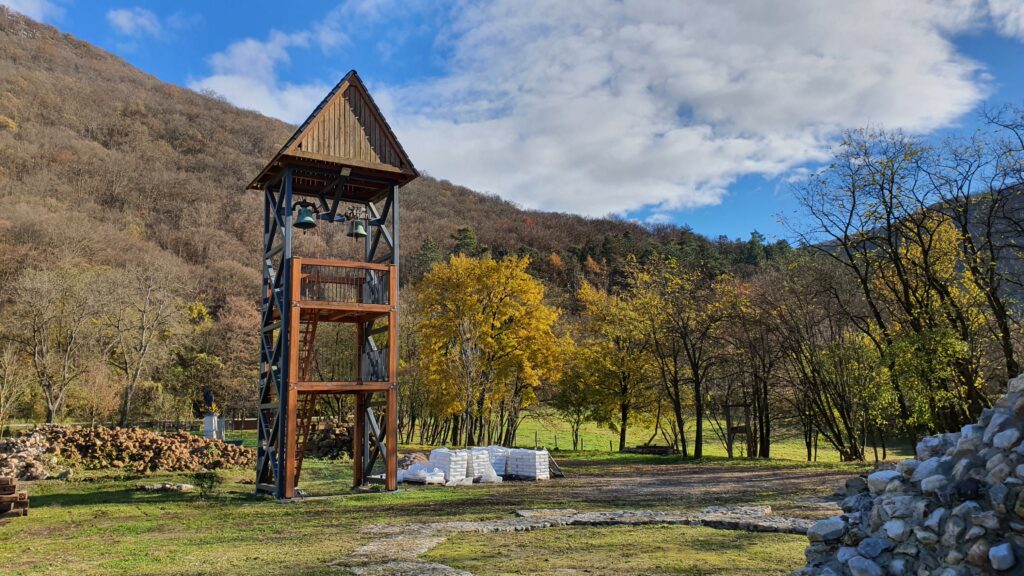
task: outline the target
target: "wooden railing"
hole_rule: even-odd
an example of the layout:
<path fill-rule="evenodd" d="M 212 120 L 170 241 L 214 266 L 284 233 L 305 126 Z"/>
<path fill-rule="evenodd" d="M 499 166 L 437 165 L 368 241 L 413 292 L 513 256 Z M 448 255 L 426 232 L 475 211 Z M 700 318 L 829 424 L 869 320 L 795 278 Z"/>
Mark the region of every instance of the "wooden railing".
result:
<path fill-rule="evenodd" d="M 396 298 L 392 281 L 393 267 L 389 265 L 361 262 L 302 258 L 296 260 L 300 276 L 298 300 L 331 303 L 344 303 L 378 305 L 394 305 Z"/>

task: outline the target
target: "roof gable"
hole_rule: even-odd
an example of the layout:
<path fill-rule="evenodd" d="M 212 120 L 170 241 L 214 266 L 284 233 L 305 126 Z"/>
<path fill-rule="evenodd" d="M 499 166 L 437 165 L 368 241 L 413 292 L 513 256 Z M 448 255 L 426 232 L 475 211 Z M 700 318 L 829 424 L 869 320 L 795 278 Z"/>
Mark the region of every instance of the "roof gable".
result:
<path fill-rule="evenodd" d="M 356 72 L 352 70 L 333 88 L 295 132 L 249 187 L 254 187 L 285 157 L 323 162 L 393 174 L 403 182 L 419 176 L 414 166 Z"/>

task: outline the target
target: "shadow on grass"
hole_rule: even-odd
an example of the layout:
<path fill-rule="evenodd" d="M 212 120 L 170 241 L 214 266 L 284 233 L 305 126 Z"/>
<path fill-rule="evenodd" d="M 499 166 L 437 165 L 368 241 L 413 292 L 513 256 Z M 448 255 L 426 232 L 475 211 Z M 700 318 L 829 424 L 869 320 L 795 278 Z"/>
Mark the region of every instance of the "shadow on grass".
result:
<path fill-rule="evenodd" d="M 115 488 L 83 491 L 53 492 L 31 495 L 31 509 L 40 509 L 51 507 L 116 504 L 158 504 L 188 502 L 205 502 L 211 504 L 233 504 L 251 502 L 270 501 L 269 497 L 245 492 L 217 492 L 203 499 L 197 492 L 149 491 L 127 488 Z"/>

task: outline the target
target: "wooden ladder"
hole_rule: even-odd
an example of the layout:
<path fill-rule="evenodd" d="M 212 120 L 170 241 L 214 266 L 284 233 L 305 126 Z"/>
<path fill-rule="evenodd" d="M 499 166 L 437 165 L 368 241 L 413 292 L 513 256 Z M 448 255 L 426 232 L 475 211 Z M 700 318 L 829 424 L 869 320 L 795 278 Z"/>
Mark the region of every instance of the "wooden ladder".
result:
<path fill-rule="evenodd" d="M 316 393 L 311 393 L 299 394 L 299 405 L 296 412 L 297 416 L 297 427 L 295 484 L 298 485 L 303 461 L 316 411 Z M 312 320 L 300 323 L 300 332 L 298 372 L 300 381 L 309 381 L 310 376 L 315 372 L 316 354 L 315 340 L 318 322 L 315 316 Z"/>

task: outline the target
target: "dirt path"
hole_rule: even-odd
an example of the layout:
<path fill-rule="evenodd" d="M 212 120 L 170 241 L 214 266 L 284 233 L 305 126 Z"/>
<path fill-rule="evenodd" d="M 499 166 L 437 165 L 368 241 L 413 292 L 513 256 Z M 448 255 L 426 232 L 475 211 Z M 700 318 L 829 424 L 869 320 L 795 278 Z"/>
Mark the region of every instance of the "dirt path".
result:
<path fill-rule="evenodd" d="M 829 496 L 845 479 L 855 474 L 849 471 L 817 470 L 798 467 L 762 467 L 722 465 L 664 464 L 604 466 L 596 462 L 575 462 L 563 465 L 567 478 L 547 482 L 511 483 L 493 494 L 494 504 L 517 508 L 540 507 L 561 507 L 560 503 L 600 509 L 693 509 L 716 505 L 733 506 L 769 502 L 779 511 L 794 516 L 817 517 L 822 515 L 819 509 L 797 501 L 812 496 Z"/>
<path fill-rule="evenodd" d="M 418 557 L 444 541 L 451 535 L 470 532 L 483 533 L 530 531 L 563 526 L 619 526 L 674 525 L 703 526 L 720 529 L 804 534 L 812 521 L 773 515 L 770 507 L 715 508 L 693 513 L 641 511 L 578 512 L 570 509 L 518 511 L 516 517 L 490 520 L 422 523 L 399 525 L 371 525 L 361 529 L 375 539 L 356 549 L 347 557 L 329 565 L 334 568 L 360 576 L 472 576 L 472 574 L 442 564 L 423 560 Z"/>
<path fill-rule="evenodd" d="M 839 508 L 827 498 L 851 472 L 814 470 L 802 468 L 762 468 L 737 466 L 678 464 L 604 466 L 598 462 L 574 462 L 563 467 L 569 477 L 547 482 L 510 482 L 493 489 L 481 490 L 480 498 L 471 498 L 462 505 L 497 512 L 519 508 L 559 508 L 558 503 L 575 502 L 589 508 L 606 510 L 579 513 L 574 510 L 539 510 L 520 512 L 522 516 L 485 520 L 434 522 L 368 526 L 362 529 L 374 539 L 358 548 L 350 555 L 331 564 L 333 568 L 360 576 L 472 576 L 467 573 L 442 564 L 422 560 L 418 557 L 457 533 L 533 530 L 556 526 L 666 524 L 699 525 L 727 529 L 764 530 L 797 533 L 806 530 L 807 520 L 837 513 Z M 748 507 L 738 516 L 722 510 L 691 511 L 713 505 L 723 505 L 734 509 L 748 503 L 773 501 L 774 511 L 763 507 Z M 462 511 L 448 503 L 448 510 L 436 512 L 436 517 L 456 516 Z M 472 491 L 478 487 L 457 488 Z"/>

